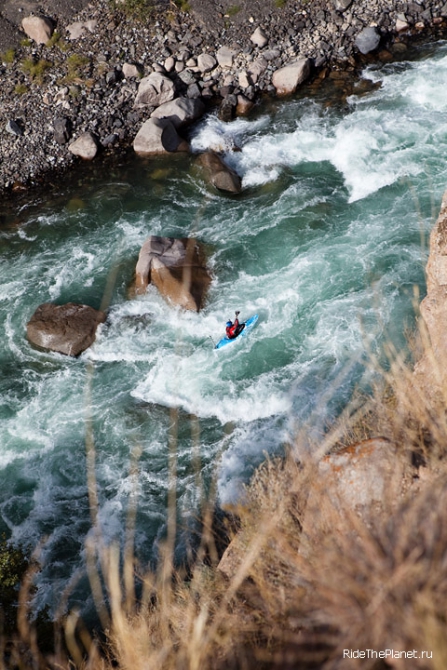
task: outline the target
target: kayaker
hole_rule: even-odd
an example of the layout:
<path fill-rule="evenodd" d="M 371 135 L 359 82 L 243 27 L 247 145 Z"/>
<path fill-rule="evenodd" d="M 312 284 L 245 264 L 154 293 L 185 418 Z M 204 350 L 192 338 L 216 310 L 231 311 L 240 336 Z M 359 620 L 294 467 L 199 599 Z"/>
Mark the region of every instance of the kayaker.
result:
<path fill-rule="evenodd" d="M 234 339 L 239 334 L 241 330 L 240 325 L 238 318 L 240 311 L 236 311 L 235 314 L 236 317 L 234 321 L 228 320 L 226 324 L 226 334 L 229 339 Z"/>

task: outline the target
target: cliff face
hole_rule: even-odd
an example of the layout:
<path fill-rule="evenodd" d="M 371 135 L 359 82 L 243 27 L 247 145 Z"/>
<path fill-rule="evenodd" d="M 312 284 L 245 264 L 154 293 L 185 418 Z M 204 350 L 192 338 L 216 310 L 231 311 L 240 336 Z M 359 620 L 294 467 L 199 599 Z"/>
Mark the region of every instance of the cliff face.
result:
<path fill-rule="evenodd" d="M 429 258 L 426 268 L 427 295 L 420 304 L 420 313 L 422 318 L 421 333 L 424 354 L 415 367 L 415 374 L 421 386 L 432 401 L 438 401 L 447 397 L 447 324 L 447 190 L 443 196 L 440 213 L 430 236 Z"/>

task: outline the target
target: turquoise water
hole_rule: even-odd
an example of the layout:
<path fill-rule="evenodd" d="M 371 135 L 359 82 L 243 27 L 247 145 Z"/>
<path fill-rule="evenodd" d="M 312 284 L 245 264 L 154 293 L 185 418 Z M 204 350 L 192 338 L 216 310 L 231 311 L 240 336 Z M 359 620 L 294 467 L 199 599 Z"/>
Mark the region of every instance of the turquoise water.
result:
<path fill-rule="evenodd" d="M 193 131 L 193 150 L 219 146 L 243 178 L 244 192 L 236 198 L 215 193 L 205 185 L 186 157 L 146 162 L 134 158 L 120 167 L 84 166 L 46 200 L 36 195 L 5 214 L 0 234 L 1 259 L 0 316 L 5 340 L 0 352 L 0 525 L 14 540 L 32 547 L 44 538 L 36 604 L 53 606 L 75 570 L 84 566 L 84 541 L 90 530 L 85 458 L 86 417 L 92 416 L 102 533 L 107 541 L 123 539 L 129 500 L 136 482 L 131 473 L 132 452 L 140 449 L 136 551 L 143 564 L 153 562 L 165 531 L 168 482 L 168 435 L 177 409 L 179 555 L 184 549 L 190 530 L 197 525 L 202 483 L 216 482 L 220 502 L 237 501 L 246 480 L 266 455 L 280 453 L 306 423 L 314 440 L 346 402 L 355 385 L 368 382 L 368 350 L 379 354 L 388 337 L 399 347 L 405 345 L 404 331 L 414 323 L 413 288 L 424 290 L 426 240 L 447 181 L 447 88 L 439 86 L 447 74 L 447 46 L 440 44 L 415 60 L 368 69 L 363 76 L 383 85 L 364 97 L 351 96 L 345 106 L 327 106 L 324 91 L 313 98 L 270 104 L 251 119 L 224 124 L 211 115 Z M 213 281 L 205 309 L 199 314 L 183 312 L 167 305 L 151 286 L 145 295 L 130 299 L 128 290 L 141 244 L 148 235 L 195 236 L 206 245 Z M 77 301 L 99 308 L 106 295 L 111 307 L 107 323 L 100 327 L 95 344 L 78 359 L 32 350 L 25 337 L 26 324 L 39 303 Z M 243 319 L 258 312 L 260 321 L 250 336 L 217 353 L 211 345 L 221 337 L 226 319 L 238 308 Z M 73 601 L 88 602 L 85 576 L 74 590 Z M 88 365 L 94 367 L 91 399 L 85 394 Z"/>

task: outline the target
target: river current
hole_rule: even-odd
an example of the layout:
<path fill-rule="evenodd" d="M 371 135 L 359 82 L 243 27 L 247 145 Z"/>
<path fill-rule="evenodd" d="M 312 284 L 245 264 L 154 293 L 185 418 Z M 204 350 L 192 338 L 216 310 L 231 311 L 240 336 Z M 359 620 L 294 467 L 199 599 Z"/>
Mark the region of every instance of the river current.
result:
<path fill-rule="evenodd" d="M 182 554 L 189 532 L 197 523 L 202 487 L 215 483 L 220 503 L 236 502 L 255 467 L 269 454 L 281 454 L 306 423 L 314 440 L 344 405 L 357 385 L 367 384 L 370 351 L 380 355 L 385 340 L 405 348 L 405 332 L 414 325 L 414 286 L 423 294 L 428 235 L 447 183 L 447 45 L 440 44 L 421 51 L 416 59 L 367 68 L 362 76 L 382 85 L 364 96 L 352 95 L 344 105 L 328 105 L 323 91 L 311 98 L 264 104 L 251 119 L 224 123 L 209 115 L 192 132 L 192 149 L 220 148 L 243 179 L 243 193 L 236 198 L 212 191 L 184 156 L 145 162 L 135 158 L 118 167 L 82 167 L 47 197 L 32 195 L 6 211 L 0 233 L 1 265 L 0 308 L 3 342 L 0 351 L 0 531 L 30 548 L 43 541 L 36 604 L 54 607 L 63 588 L 85 560 L 84 544 L 91 527 L 87 492 L 85 454 L 86 419 L 91 416 L 95 444 L 100 526 L 106 541 L 122 540 L 131 493 L 137 485 L 136 554 L 144 565 L 153 562 L 166 528 L 168 477 L 168 438 L 175 408 L 178 412 L 177 456 L 178 554 Z M 128 290 L 141 244 L 149 234 L 198 238 L 205 245 L 214 280 L 203 312 L 187 313 L 169 306 L 151 286 L 144 296 L 130 297 Z M 34 350 L 26 340 L 26 324 L 39 303 L 77 301 L 98 308 L 106 299 L 110 313 L 93 346 L 77 359 Z M 259 323 L 249 336 L 217 353 L 212 347 L 237 308 L 245 318 L 258 312 Z M 85 575 L 74 588 L 73 601 L 89 601 Z M 137 484 L 131 463 L 134 452 L 139 451 Z M 93 367 L 91 395 L 86 394 L 87 369 Z"/>

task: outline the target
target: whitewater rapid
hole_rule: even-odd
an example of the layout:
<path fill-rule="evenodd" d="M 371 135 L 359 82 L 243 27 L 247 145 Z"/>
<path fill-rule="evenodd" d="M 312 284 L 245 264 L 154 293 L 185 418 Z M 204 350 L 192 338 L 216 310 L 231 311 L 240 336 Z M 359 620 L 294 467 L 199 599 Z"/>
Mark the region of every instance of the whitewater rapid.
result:
<path fill-rule="evenodd" d="M 326 106 L 323 95 L 261 107 L 251 119 L 223 123 L 211 114 L 192 131 L 192 151 L 215 147 L 225 151 L 225 159 L 243 178 L 243 194 L 234 198 L 210 190 L 186 158 L 130 162 L 99 177 L 86 167 L 55 195 L 20 204 L 0 231 L 2 278 L 0 285 L 0 315 L 4 336 L 0 356 L 0 526 L 14 541 L 32 548 L 44 539 L 37 603 L 54 607 L 59 594 L 78 568 L 84 576 L 74 590 L 73 602 L 88 603 L 84 543 L 90 530 L 85 461 L 86 417 L 92 416 L 101 527 L 106 541 L 123 540 L 130 493 L 135 485 L 131 464 L 134 450 L 139 451 L 136 553 L 144 565 L 156 560 L 159 542 L 165 533 L 168 478 L 168 438 L 174 410 L 178 417 L 178 552 L 182 551 L 199 512 L 196 463 L 201 460 L 200 480 L 207 490 L 215 480 L 220 503 L 237 501 L 254 468 L 268 455 L 282 454 L 306 423 L 313 439 L 318 439 L 358 385 L 368 386 L 370 351 L 383 358 L 382 344 L 389 338 L 398 347 L 405 346 L 404 331 L 414 323 L 413 290 L 416 285 L 423 295 L 427 236 L 447 181 L 447 88 L 439 86 L 447 70 L 447 47 L 441 43 L 414 61 L 369 68 L 363 74 L 381 87 L 365 96 L 351 96 L 345 105 Z M 205 245 L 213 280 L 205 309 L 196 315 L 170 307 L 151 286 L 145 295 L 131 298 L 128 291 L 140 247 L 148 235 L 195 236 Z M 111 285 L 109 312 L 93 346 L 77 360 L 32 349 L 25 338 L 26 324 L 40 302 L 83 302 L 99 308 Z M 260 320 L 250 336 L 219 352 L 212 347 L 237 308 L 244 319 L 257 312 Z M 86 393 L 88 367 L 93 366 L 91 397 Z"/>

